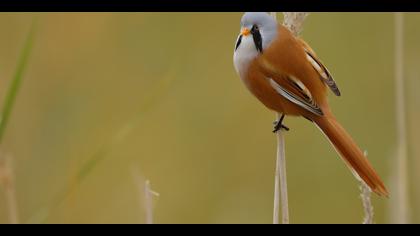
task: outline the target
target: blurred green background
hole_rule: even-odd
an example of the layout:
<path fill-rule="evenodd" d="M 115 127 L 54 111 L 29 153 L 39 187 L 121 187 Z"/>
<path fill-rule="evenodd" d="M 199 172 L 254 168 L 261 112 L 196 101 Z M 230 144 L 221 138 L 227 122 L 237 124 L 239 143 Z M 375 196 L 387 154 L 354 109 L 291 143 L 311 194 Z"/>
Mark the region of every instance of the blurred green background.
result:
<path fill-rule="evenodd" d="M 27 34 L 34 18 L 38 19 L 36 40 L 0 151 L 13 157 L 20 221 L 26 223 L 144 223 L 143 180 L 149 179 L 153 189 L 161 195 L 154 200 L 154 223 L 272 223 L 276 138 L 271 132 L 275 115 L 260 104 L 245 88 L 234 71 L 232 59 L 234 44 L 239 31 L 239 23 L 242 13 L 0 13 L 0 99 L 3 100 L 14 73 Z M 329 96 L 331 106 L 338 119 L 363 149 L 368 150 L 369 158 L 389 187 L 392 178 L 396 147 L 394 83 L 394 17 L 392 13 L 312 13 L 305 22 L 302 37 L 311 45 L 332 73 L 342 92 L 342 97 Z M 286 149 L 291 223 L 361 223 L 363 216 L 358 183 L 319 130 L 305 119 L 288 117 L 285 122 L 292 130 L 286 134 Z M 420 186 L 414 181 L 420 177 L 420 125 L 420 96 L 418 92 L 420 85 L 420 32 L 418 26 L 420 14 L 405 14 L 405 62 L 409 166 L 411 222 L 420 222 Z M 389 200 L 373 196 L 376 223 L 391 223 Z M 0 188 L 0 224 L 9 222 L 4 189 Z"/>

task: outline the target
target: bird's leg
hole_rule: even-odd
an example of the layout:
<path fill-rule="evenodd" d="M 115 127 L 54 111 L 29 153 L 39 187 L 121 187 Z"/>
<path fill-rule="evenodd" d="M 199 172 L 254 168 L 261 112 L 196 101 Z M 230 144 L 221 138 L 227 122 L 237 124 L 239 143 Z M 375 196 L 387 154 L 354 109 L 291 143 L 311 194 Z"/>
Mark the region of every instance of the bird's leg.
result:
<path fill-rule="evenodd" d="M 280 118 L 279 120 L 274 122 L 274 128 L 273 133 L 276 133 L 278 130 L 283 129 L 287 131 L 289 131 L 289 128 L 286 126 L 282 124 L 283 120 L 285 116 L 284 113 Z"/>

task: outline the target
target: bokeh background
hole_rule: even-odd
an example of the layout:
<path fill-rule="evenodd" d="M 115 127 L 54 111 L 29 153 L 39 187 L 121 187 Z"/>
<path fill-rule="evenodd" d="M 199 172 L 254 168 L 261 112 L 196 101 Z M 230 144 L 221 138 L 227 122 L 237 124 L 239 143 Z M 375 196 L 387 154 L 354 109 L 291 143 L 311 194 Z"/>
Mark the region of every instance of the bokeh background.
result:
<path fill-rule="evenodd" d="M 272 223 L 276 138 L 271 132 L 275 115 L 264 107 L 246 90 L 233 69 L 232 55 L 242 13 L 0 13 L 0 98 L 2 102 L 15 71 L 26 36 L 34 19 L 38 21 L 34 46 L 1 148 L 1 154 L 12 156 L 20 223 L 145 223 L 143 180 L 149 179 L 153 190 L 161 194 L 154 198 L 154 223 Z M 305 22 L 302 37 L 312 46 L 332 73 L 342 91 L 342 97 L 328 96 L 334 113 L 362 148 L 368 150 L 369 158 L 388 185 L 392 182 L 396 147 L 394 71 L 394 15 L 390 13 L 312 13 Z M 358 183 L 317 128 L 304 119 L 288 117 L 285 122 L 292 130 L 285 135 L 291 218 L 291 223 L 360 223 L 364 219 Z M 420 125 L 420 94 L 420 46 L 419 13 L 405 14 L 404 47 L 409 166 L 409 198 L 411 222 L 420 222 L 420 187 L 416 181 L 420 176 Z M 390 200 L 373 196 L 376 223 L 392 223 Z M 9 223 L 4 189 L 0 187 L 0 223 Z"/>

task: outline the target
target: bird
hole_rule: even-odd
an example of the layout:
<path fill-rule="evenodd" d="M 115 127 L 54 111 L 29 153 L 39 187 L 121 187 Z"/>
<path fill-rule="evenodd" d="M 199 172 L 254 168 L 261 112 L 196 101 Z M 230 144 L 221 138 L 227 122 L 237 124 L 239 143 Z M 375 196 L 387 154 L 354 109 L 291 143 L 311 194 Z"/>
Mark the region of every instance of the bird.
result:
<path fill-rule="evenodd" d="M 288 116 L 296 116 L 305 118 L 316 125 L 324 134 L 357 179 L 362 179 L 370 188 L 374 192 L 380 196 L 388 197 L 388 191 L 385 185 L 364 154 L 353 139 L 337 120 L 331 110 L 327 100 L 328 88 L 337 96 L 342 95 L 330 72 L 310 46 L 301 38 L 293 35 L 291 31 L 277 21 L 266 12 L 247 12 L 242 15 L 240 32 L 235 45 L 233 59 L 235 70 L 247 89 L 262 103 L 269 109 L 282 114 L 279 120 L 275 122 L 274 133 L 281 129 L 289 130 L 283 123 L 283 117 Z"/>

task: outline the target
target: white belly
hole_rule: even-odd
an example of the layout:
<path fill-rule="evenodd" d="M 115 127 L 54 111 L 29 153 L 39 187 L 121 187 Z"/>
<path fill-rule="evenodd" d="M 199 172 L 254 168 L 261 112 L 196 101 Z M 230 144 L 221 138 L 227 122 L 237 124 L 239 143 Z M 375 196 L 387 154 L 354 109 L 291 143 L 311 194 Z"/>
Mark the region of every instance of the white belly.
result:
<path fill-rule="evenodd" d="M 242 80 L 244 80 L 246 73 L 247 73 L 250 62 L 257 56 L 258 56 L 258 52 L 255 46 L 253 39 L 251 35 L 247 36 L 243 36 L 241 42 L 241 43 L 235 52 L 233 58 L 236 71 Z"/>

